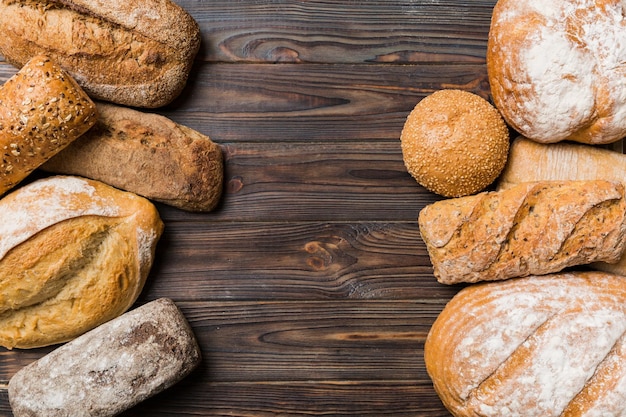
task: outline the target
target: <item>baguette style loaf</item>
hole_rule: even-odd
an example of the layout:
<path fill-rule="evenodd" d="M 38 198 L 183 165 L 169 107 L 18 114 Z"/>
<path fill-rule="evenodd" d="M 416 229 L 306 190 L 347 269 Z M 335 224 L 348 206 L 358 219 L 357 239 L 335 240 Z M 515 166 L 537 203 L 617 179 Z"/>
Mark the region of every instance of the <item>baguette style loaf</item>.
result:
<path fill-rule="evenodd" d="M 426 368 L 443 403 L 454 416 L 490 417 L 517 416 L 567 417 L 582 416 L 623 416 L 626 412 L 626 281 L 623 277 L 601 272 L 590 271 L 528 277 L 466 286 L 448 303 L 431 328 L 424 347 Z"/>
<path fill-rule="evenodd" d="M 523 137 L 517 137 L 512 144 L 508 162 L 497 184 L 497 189 L 502 190 L 510 188 L 523 182 L 536 181 L 565 180 L 592 180 L 601 179 L 620 182 L 626 186 L 626 155 L 618 152 L 589 145 L 562 142 L 551 144 L 542 144 Z M 598 262 L 593 264 L 593 268 L 626 276 L 626 254 L 624 254 L 617 263 Z"/>
<path fill-rule="evenodd" d="M 97 103 L 99 118 L 95 126 L 79 139 L 41 167 L 45 170 L 59 174 L 71 174 L 98 180 L 118 188 L 136 193 L 149 199 L 167 204 L 189 211 L 207 212 L 213 210 L 219 202 L 223 186 L 223 159 L 221 148 L 208 137 L 187 127 L 180 125 L 161 115 L 147 113 L 106 103 Z"/>
<path fill-rule="evenodd" d="M 133 304 L 143 287 L 153 261 L 156 244 L 163 230 L 163 225 L 154 205 L 144 198 L 119 190 L 96 181 L 66 176 L 56 176 L 36 181 L 17 189 L 0 200 L 0 321 L 0 345 L 9 348 L 31 348 L 65 342 L 123 313 Z"/>
<path fill-rule="evenodd" d="M 0 87 L 0 149 L 2 156 L 0 163 L 0 196 L 19 183 L 34 170 L 85 132 L 96 122 L 96 106 L 87 95 L 66 72 L 46 56 L 36 56 L 25 64 L 16 74 Z"/>
<path fill-rule="evenodd" d="M 0 0 L 0 51 L 7 61 L 19 67 L 35 55 L 46 54 L 72 75 L 91 97 L 135 107 L 160 107 L 172 101 L 183 90 L 200 44 L 200 33 L 197 23 L 188 13 L 171 0 L 135 0 L 131 2 L 120 0 Z"/>
<path fill-rule="evenodd" d="M 201 353 L 193 332 L 184 316 L 172 300 L 161 298 L 143 305 L 84 334 L 18 371 L 9 382 L 9 399 L 14 417 L 114 416 L 142 401 L 168 388 L 184 378 L 200 363 Z"/>
<path fill-rule="evenodd" d="M 447 284 L 500 280 L 515 277 L 553 273 L 571 266 L 587 264 L 597 261 L 616 262 L 622 255 L 626 242 L 626 203 L 623 184 L 600 180 L 592 181 L 554 181 L 523 183 L 508 190 L 496 192 L 484 192 L 476 195 L 439 201 L 423 208 L 418 217 L 420 232 L 425 243 L 438 281 Z"/>

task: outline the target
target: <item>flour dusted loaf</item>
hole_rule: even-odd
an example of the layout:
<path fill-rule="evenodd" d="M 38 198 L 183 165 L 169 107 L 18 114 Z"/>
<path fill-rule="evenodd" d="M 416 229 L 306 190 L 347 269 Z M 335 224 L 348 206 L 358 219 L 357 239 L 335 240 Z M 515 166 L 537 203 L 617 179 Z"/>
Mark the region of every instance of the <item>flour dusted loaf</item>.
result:
<path fill-rule="evenodd" d="M 574 272 L 543 276 L 536 276 L 468 286 L 459 292 L 443 310 L 433 325 L 425 343 L 425 364 L 436 390 L 446 407 L 456 416 L 521 416 L 569 417 L 578 416 L 621 416 L 626 412 L 626 280 L 622 277 L 600 272 Z"/>
<path fill-rule="evenodd" d="M 97 103 L 99 118 L 95 126 L 84 135 L 45 164 L 41 168 L 54 173 L 78 175 L 98 180 L 121 189 L 141 195 L 147 198 L 190 211 L 206 212 L 214 209 L 220 201 L 223 185 L 223 159 L 221 148 L 207 136 L 160 115 L 148 113 L 106 103 Z"/>
<path fill-rule="evenodd" d="M 626 70 L 626 25 L 623 2 L 618 0 L 499 0 L 494 8 L 488 42 L 487 61 L 488 74 L 494 103 L 509 124 L 524 136 L 543 143 L 567 140 L 593 144 L 609 143 L 626 136 L 626 98 L 623 81 Z"/>
<path fill-rule="evenodd" d="M 476 195 L 438 201 L 421 210 L 418 221 L 421 235 L 426 245 L 438 281 L 446 284 L 495 280 L 557 272 L 567 267 L 600 261 L 615 262 L 622 256 L 626 242 L 626 203 L 623 184 L 601 180 L 591 181 L 553 181 L 522 183 L 508 190 L 481 193 Z"/>
<path fill-rule="evenodd" d="M 2 154 L 0 161 L 0 196 L 18 184 L 34 170 L 85 132 L 96 122 L 96 106 L 87 95 L 66 72 L 46 56 L 36 56 L 30 60 L 12 77 L 0 87 L 0 150 Z"/>
<path fill-rule="evenodd" d="M 193 332 L 181 311 L 170 299 L 162 298 L 143 305 L 77 338 L 18 371 L 9 381 L 9 399 L 14 417 L 114 416 L 151 396 L 163 391 L 188 375 L 201 361 L 200 351 Z"/>
<path fill-rule="evenodd" d="M 155 108 L 167 104 L 180 94 L 187 81 L 190 70 L 200 45 L 200 32 L 197 24 L 187 12 L 171 0 L 108 0 L 1 0 L 0 5 L 0 53 L 12 64 L 20 66 L 37 54 L 47 54 L 71 74 L 91 97 L 130 106 Z"/>
<path fill-rule="evenodd" d="M 0 314 L 0 345 L 9 348 L 33 348 L 67 341 L 121 314 L 133 304 L 142 289 L 152 264 L 156 244 L 162 232 L 163 225 L 153 204 L 141 197 L 115 189 L 99 182 L 76 177 L 56 176 L 36 181 L 17 189 L 0 200 Z"/>

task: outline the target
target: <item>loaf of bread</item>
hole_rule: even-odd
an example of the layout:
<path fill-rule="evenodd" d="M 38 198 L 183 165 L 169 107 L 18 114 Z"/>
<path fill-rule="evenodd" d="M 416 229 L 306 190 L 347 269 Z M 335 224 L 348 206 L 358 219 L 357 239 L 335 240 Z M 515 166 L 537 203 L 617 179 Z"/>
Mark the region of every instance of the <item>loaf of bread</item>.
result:
<path fill-rule="evenodd" d="M 151 396 L 156 394 L 175 384 L 189 374 L 201 362 L 200 350 L 192 330 L 181 311 L 171 300 L 162 298 L 143 305 L 77 338 L 18 371 L 9 381 L 9 399 L 14 417 L 114 416 Z"/>
<path fill-rule="evenodd" d="M 96 109 L 94 103 L 69 75 L 55 63 L 45 56 L 36 56 L 25 64 L 16 74 L 0 87 L 0 149 L 2 156 L 0 163 L 0 196 L 25 179 L 30 173 L 89 129 L 96 121 Z"/>
<path fill-rule="evenodd" d="M 161 115 L 147 113 L 110 104 L 97 103 L 99 118 L 97 124 L 77 141 L 43 165 L 43 169 L 54 173 L 76 175 L 94 179 L 127 191 L 189 211 L 212 211 L 219 202 L 223 186 L 223 159 L 221 148 L 208 137 L 194 130 L 176 123 Z"/>
<path fill-rule="evenodd" d="M 66 176 L 56 176 L 36 181 L 17 189 L 0 200 L 0 314 L 0 345 L 9 348 L 29 348 L 55 344 L 69 340 L 121 314 L 133 304 L 142 289 L 153 261 L 156 244 L 162 232 L 163 225 L 153 204 L 144 198 L 119 190 L 96 181 Z"/>
<path fill-rule="evenodd" d="M 621 416 L 626 412 L 626 279 L 615 275 L 589 271 L 530 277 L 467 286 L 448 303 L 434 323 L 426 340 L 424 356 L 427 370 L 442 401 L 454 416 L 553 416 L 557 417 L 592 416 Z"/>
<path fill-rule="evenodd" d="M 524 136 L 543 143 L 567 140 L 593 144 L 610 143 L 626 136 L 626 97 L 623 85 L 626 48 L 621 47 L 625 36 L 623 2 L 615 0 L 576 0 L 547 2 L 543 0 L 499 0 L 493 10 L 486 55 L 488 76 L 494 103 L 509 124 Z"/>
<path fill-rule="evenodd" d="M 131 2 L 120 0 L 101 1 L 97 0 L 6 0 L 0 2 L 0 53 L 11 63 L 19 67 L 35 55 L 46 54 L 58 63 L 72 75 L 91 97 L 130 106 L 155 108 L 170 103 L 184 88 L 201 40 L 198 25 L 188 13 L 171 0 L 135 0 Z"/>
<path fill-rule="evenodd" d="M 567 267 L 600 261 L 615 262 L 622 256 L 626 242 L 626 203 L 623 184 L 601 180 L 591 181 L 554 181 L 523 183 L 508 190 L 481 193 L 476 195 L 438 201 L 421 210 L 418 221 L 421 235 L 426 245 L 438 281 L 446 284 L 496 280 L 557 272 Z"/>

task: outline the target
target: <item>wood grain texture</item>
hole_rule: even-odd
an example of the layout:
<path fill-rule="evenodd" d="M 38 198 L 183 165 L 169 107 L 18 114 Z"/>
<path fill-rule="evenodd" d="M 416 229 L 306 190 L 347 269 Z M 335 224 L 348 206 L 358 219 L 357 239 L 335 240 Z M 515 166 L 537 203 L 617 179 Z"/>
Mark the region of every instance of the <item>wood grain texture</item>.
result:
<path fill-rule="evenodd" d="M 420 99 L 441 88 L 460 88 L 490 98 L 484 59 L 493 0 L 377 1 L 218 0 L 214 1 L 175 0 L 199 22 L 203 43 L 185 90 L 175 102 L 155 111 L 209 136 L 223 148 L 225 159 L 225 191 L 219 207 L 209 214 L 188 213 L 157 203 L 166 228 L 157 250 L 157 260 L 137 305 L 162 297 L 170 297 L 182 308 L 198 337 L 203 355 L 203 366 L 179 384 L 126 412 L 124 416 L 371 416 L 449 416 L 432 387 L 422 358 L 425 336 L 439 312 L 460 287 L 437 284 L 416 223 L 420 208 L 439 199 L 416 184 L 405 169 L 398 139 L 406 117 Z M 16 371 L 55 347 L 28 350 L 0 351 L 0 415 L 11 416 L 5 384 Z M 18 71 L 0 60 L 0 83 Z"/>

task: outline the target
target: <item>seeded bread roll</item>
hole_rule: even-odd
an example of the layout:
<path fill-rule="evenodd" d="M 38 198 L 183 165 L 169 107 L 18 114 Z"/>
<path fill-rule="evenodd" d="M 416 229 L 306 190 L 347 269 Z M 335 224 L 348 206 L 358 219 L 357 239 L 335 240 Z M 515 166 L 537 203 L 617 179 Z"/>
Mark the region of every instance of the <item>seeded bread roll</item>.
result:
<path fill-rule="evenodd" d="M 501 280 L 509 278 L 558 272 L 567 267 L 601 261 L 613 263 L 620 259 L 626 244 L 626 203 L 623 184 L 601 180 L 591 181 L 554 181 L 523 183 L 507 190 L 438 201 L 422 209 L 419 215 L 420 232 L 425 243 L 437 278 L 441 283 L 452 284 L 462 282 Z"/>
<path fill-rule="evenodd" d="M 92 101 L 70 76 L 51 60 L 44 56 L 37 56 L 31 60 L 16 74 L 0 87 L 0 149 L 2 156 L 0 163 L 0 196 L 20 182 L 34 170 L 85 132 L 96 122 L 96 108 Z"/>
<path fill-rule="evenodd" d="M 424 347 L 426 368 L 443 403 L 455 417 L 552 416 L 556 417 L 595 416 L 623 416 L 626 410 L 626 282 L 623 277 L 597 272 L 575 272 L 540 277 L 536 276 L 467 286 L 448 303 L 431 328 Z"/>
<path fill-rule="evenodd" d="M 71 74 L 91 97 L 135 107 L 160 107 L 172 101 L 183 90 L 200 44 L 200 32 L 197 24 L 187 12 L 170 0 L 135 0 L 130 2 L 123 0 L 2 0 L 0 4 L 0 51 L 7 61 L 17 66 L 21 66 L 32 57 L 39 54 L 47 54 Z"/>
<path fill-rule="evenodd" d="M 133 192 L 142 196 L 189 211 L 206 212 L 213 210 L 219 202 L 223 186 L 223 160 L 221 148 L 208 137 L 187 127 L 176 123 L 161 115 L 147 113 L 106 103 L 97 103 L 99 118 L 95 126 L 84 135 L 45 164 L 41 168 L 54 173 L 77 175 L 97 180 L 124 190 Z"/>
<path fill-rule="evenodd" d="M 182 313 L 171 300 L 162 298 L 143 305 L 77 338 L 22 369 L 10 379 L 8 391 L 14 417 L 114 416 L 142 401 L 170 387 L 188 375 L 201 362 L 200 350 L 192 330 Z"/>
<path fill-rule="evenodd" d="M 484 99 L 470 92 L 458 90 L 440 90 L 421 100 L 408 116 L 401 134 L 401 143 L 404 163 L 408 171 L 420 185 L 435 193 L 448 197 L 458 197 L 473 194 L 483 190 L 495 180 L 506 163 L 509 145 L 509 135 L 507 127 L 496 109 Z"/>
<path fill-rule="evenodd" d="M 164 227 L 153 204 L 141 197 L 115 189 L 99 182 L 75 177 L 56 176 L 36 181 L 17 189 L 0 200 L 0 314 L 0 345 L 9 348 L 31 348 L 65 342 L 126 311 L 134 302 L 142 289 L 153 262 L 155 247 Z"/>

